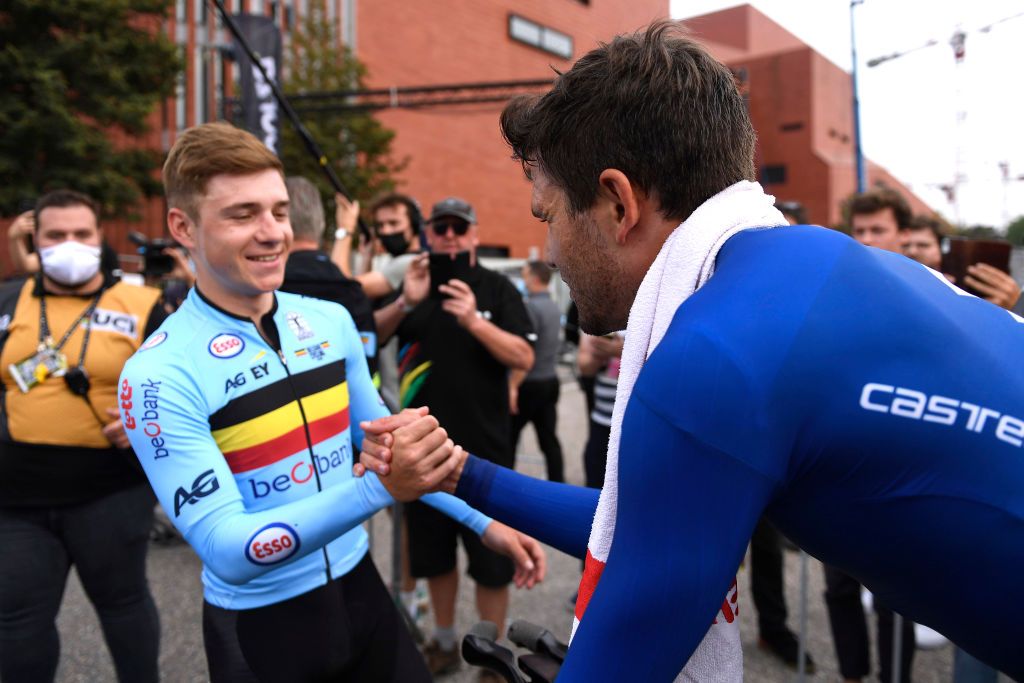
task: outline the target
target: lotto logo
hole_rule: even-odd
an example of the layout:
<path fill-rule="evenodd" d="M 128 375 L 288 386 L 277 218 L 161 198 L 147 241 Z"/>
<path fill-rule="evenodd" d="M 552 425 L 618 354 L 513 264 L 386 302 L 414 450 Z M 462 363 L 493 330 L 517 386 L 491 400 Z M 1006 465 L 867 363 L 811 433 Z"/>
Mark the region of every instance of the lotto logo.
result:
<path fill-rule="evenodd" d="M 244 349 L 245 343 L 238 335 L 224 333 L 216 336 L 210 341 L 208 347 L 209 353 L 215 357 L 223 359 L 235 357 L 241 353 Z"/>
<path fill-rule="evenodd" d="M 167 332 L 162 331 L 148 339 L 141 347 L 142 350 L 147 350 L 156 347 L 165 341 L 167 337 Z"/>
<path fill-rule="evenodd" d="M 300 541 L 296 532 L 288 525 L 281 523 L 272 523 L 258 530 L 248 541 L 245 548 L 245 556 L 251 562 L 258 565 L 271 565 L 284 561 L 296 553 L 300 546 Z"/>

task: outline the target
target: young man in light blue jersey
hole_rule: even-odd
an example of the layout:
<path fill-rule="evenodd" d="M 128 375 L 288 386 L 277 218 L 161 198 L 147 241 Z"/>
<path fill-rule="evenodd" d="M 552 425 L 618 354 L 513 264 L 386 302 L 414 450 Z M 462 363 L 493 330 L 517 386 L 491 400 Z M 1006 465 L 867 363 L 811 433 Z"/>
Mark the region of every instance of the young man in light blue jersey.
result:
<path fill-rule="evenodd" d="M 129 437 L 148 478 L 169 516 L 203 561 L 205 643 L 212 681 L 307 680 L 424 681 L 431 680 L 369 557 L 366 533 L 360 524 L 418 482 L 352 478 L 352 447 L 363 439 L 357 422 L 388 414 L 372 384 L 359 336 L 348 312 L 337 304 L 278 292 L 292 239 L 288 197 L 280 161 L 250 134 L 219 122 L 192 128 L 176 140 L 164 168 L 170 234 L 188 250 L 196 265 L 197 284 L 181 307 L 151 336 L 124 368 L 119 387 L 120 411 Z M 518 583 L 531 585 L 543 576 L 544 558 L 536 542 L 476 512 L 457 499 L 444 495 L 424 499 L 482 535 L 483 543 L 516 559 Z M 450 459 L 443 439 L 437 440 L 435 462 Z"/>

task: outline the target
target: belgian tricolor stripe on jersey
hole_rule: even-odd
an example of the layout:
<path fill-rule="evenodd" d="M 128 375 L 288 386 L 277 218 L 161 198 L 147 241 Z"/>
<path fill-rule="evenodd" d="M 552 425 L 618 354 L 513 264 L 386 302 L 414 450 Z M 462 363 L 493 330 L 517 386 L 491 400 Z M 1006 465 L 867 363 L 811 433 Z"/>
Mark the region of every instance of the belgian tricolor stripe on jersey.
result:
<path fill-rule="evenodd" d="M 233 474 L 261 468 L 290 456 L 307 448 L 303 410 L 313 446 L 349 428 L 349 398 L 344 359 L 277 381 L 236 398 L 210 416 L 209 421 L 212 434 Z"/>

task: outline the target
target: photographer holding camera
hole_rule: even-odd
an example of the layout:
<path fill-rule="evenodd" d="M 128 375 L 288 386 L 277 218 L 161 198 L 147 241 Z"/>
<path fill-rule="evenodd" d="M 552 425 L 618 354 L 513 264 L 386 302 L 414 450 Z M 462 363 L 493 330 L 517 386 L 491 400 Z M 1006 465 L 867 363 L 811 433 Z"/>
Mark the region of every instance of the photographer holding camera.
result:
<path fill-rule="evenodd" d="M 0 364 L 4 397 L 0 404 L 0 577 L 0 677 L 5 683 L 52 681 L 58 665 L 59 641 L 55 623 L 70 566 L 74 564 L 86 592 L 96 609 L 120 681 L 156 681 L 159 628 L 157 612 L 146 582 L 145 559 L 155 499 L 130 450 L 119 408 L 142 410 L 141 397 L 118 393 L 117 379 L 124 363 L 165 317 L 158 290 L 118 282 L 101 264 L 101 234 L 96 203 L 86 195 L 61 189 L 42 196 L 37 202 L 32 221 L 24 220 L 20 228 L 31 224 L 41 270 L 36 276 L 9 282 L 0 287 Z"/>
<path fill-rule="evenodd" d="M 181 246 L 174 239 L 162 238 L 149 238 L 142 233 L 132 231 L 128 236 L 130 241 L 137 245 L 137 252 L 142 258 L 143 265 L 141 273 L 146 284 L 162 290 L 162 306 L 167 315 L 178 309 L 195 281 L 195 275 L 186 255 Z"/>

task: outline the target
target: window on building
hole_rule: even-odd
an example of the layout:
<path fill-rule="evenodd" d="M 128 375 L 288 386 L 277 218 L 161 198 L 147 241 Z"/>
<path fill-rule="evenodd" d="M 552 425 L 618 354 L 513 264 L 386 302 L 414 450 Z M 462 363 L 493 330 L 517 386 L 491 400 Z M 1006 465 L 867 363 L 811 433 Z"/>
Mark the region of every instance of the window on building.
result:
<path fill-rule="evenodd" d="M 176 130 L 181 131 L 187 127 L 187 104 L 186 81 L 186 71 L 184 67 L 177 75 L 175 83 L 175 110 Z M 179 48 L 179 59 L 183 65 L 186 58 L 186 48 L 182 44 Z"/>
<path fill-rule="evenodd" d="M 193 81 L 194 88 L 193 94 L 195 125 L 209 121 L 209 101 L 210 97 L 209 86 L 209 74 L 210 68 L 208 52 L 205 48 L 197 45 L 195 49 L 195 62 L 194 69 L 195 77 Z"/>
<path fill-rule="evenodd" d="M 573 40 L 571 36 L 515 14 L 510 14 L 508 24 L 509 37 L 513 40 L 539 49 L 567 60 L 572 58 L 573 50 Z"/>
<path fill-rule="evenodd" d="M 783 184 L 787 182 L 787 167 L 781 163 L 777 165 L 766 165 L 761 168 L 761 176 L 760 181 L 762 185 L 777 184 Z"/>

